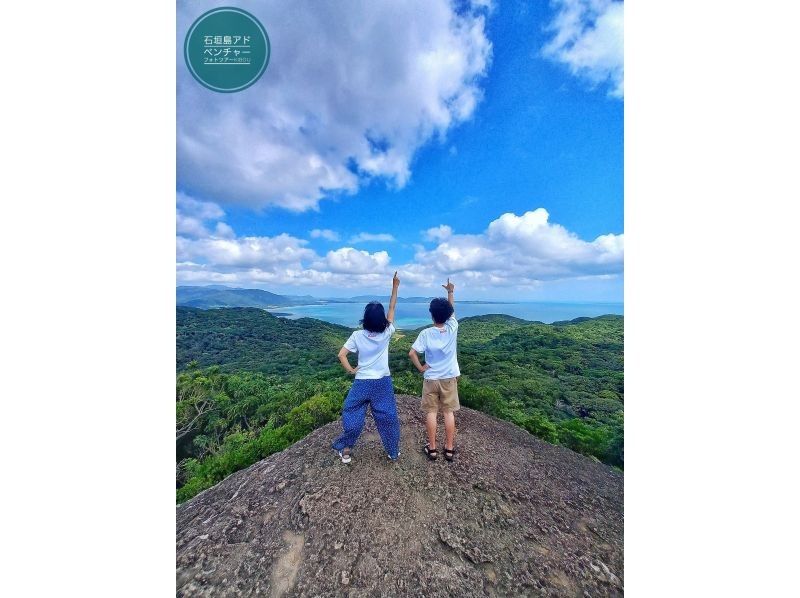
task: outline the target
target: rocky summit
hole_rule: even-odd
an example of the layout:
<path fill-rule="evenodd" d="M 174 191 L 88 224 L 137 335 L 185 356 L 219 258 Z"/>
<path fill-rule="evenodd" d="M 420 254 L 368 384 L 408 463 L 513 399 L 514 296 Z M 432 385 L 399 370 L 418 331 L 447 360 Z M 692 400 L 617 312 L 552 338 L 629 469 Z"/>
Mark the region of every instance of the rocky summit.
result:
<path fill-rule="evenodd" d="M 623 594 L 623 474 L 570 450 L 546 444 L 515 425 L 466 408 L 457 412 L 456 462 L 428 461 L 424 454 L 424 420 L 417 397 L 397 396 L 402 431 L 400 459 L 393 463 L 387 459 L 370 416 L 350 465 L 342 465 L 329 445 L 340 431 L 339 421 L 323 426 L 289 448 L 236 473 L 177 508 L 177 595 L 182 596 L 540 596 L 617 596 Z M 440 447 L 443 434 L 440 418 Z"/>

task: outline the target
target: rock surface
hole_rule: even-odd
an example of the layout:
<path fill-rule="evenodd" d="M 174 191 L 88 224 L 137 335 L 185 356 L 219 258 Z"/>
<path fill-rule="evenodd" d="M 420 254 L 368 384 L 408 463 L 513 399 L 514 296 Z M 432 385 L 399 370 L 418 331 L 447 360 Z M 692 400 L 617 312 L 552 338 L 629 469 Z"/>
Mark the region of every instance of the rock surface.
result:
<path fill-rule="evenodd" d="M 177 508 L 177 592 L 179 596 L 494 596 L 523 595 L 548 596 L 615 596 L 623 594 L 623 474 L 566 449 L 544 443 L 518 427 L 464 407 L 457 414 L 456 462 L 429 462 L 421 452 L 425 431 L 417 397 L 397 396 L 402 429 L 401 456 L 397 463 L 388 462 L 370 416 L 349 467 L 341 464 L 329 446 L 340 429 L 339 421 L 326 425 L 289 448 L 231 476 Z"/>

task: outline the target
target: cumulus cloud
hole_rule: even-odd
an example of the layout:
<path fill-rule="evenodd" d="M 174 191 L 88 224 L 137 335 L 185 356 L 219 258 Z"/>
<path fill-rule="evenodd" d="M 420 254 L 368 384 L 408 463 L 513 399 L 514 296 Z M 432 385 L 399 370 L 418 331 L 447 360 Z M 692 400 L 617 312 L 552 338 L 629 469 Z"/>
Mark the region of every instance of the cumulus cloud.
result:
<path fill-rule="evenodd" d="M 185 215 L 178 211 L 176 214 L 176 228 L 177 234 L 190 237 L 204 237 L 210 234 L 202 220 Z"/>
<path fill-rule="evenodd" d="M 196 218 L 202 221 L 207 220 L 219 219 L 224 217 L 225 213 L 218 205 L 212 202 L 198 200 L 182 192 L 176 192 L 176 204 L 179 211 L 186 216 Z"/>
<path fill-rule="evenodd" d="M 219 219 L 226 215 L 215 203 L 199 201 L 181 192 L 177 198 L 177 214 L 178 232 L 176 240 L 177 278 L 180 283 L 198 284 L 219 283 L 243 286 L 261 285 L 296 286 L 323 286 L 341 288 L 360 288 L 385 282 L 390 256 L 385 250 L 373 253 L 348 247 L 337 249 L 321 256 L 308 247 L 308 241 L 285 233 L 274 236 L 237 236 L 233 228 Z M 337 242 L 339 235 L 328 229 L 314 229 L 309 233 L 312 238 L 324 238 Z"/>
<path fill-rule="evenodd" d="M 620 98 L 624 98 L 624 44 L 623 40 L 624 18 L 624 3 L 618 0 L 552 0 L 551 4 L 558 11 L 554 19 L 547 28 L 554 36 L 543 49 L 544 55 L 567 66 L 572 74 L 584 78 L 593 85 L 609 84 L 609 95 Z"/>
<path fill-rule="evenodd" d="M 215 236 L 222 238 L 228 238 L 226 239 L 234 238 L 235 234 L 233 230 L 230 226 L 223 222 L 217 222 L 215 229 Z"/>
<path fill-rule="evenodd" d="M 435 288 L 448 276 L 456 277 L 462 290 L 483 290 L 501 287 L 516 288 L 534 287 L 553 281 L 613 278 L 622 275 L 624 252 L 624 235 L 608 233 L 586 241 L 557 223 L 550 222 L 548 210 L 540 208 L 520 214 L 505 213 L 489 223 L 482 234 L 457 234 L 446 224 L 428 230 L 425 234 L 430 246 L 417 246 L 413 260 L 394 265 L 387 251 L 370 252 L 352 247 L 341 247 L 320 255 L 308 246 L 308 241 L 285 234 L 269 237 L 250 236 L 238 237 L 233 229 L 223 222 L 201 221 L 205 235 L 178 234 L 177 242 L 177 277 L 182 283 L 228 283 L 243 286 L 308 287 L 376 289 L 384 287 L 393 270 L 398 270 L 405 288 Z M 207 206 L 208 214 L 219 213 Z"/>
<path fill-rule="evenodd" d="M 274 237 L 209 238 L 191 239 L 178 236 L 177 241 L 177 255 L 179 261 L 185 261 L 209 263 L 221 266 L 250 267 L 262 267 L 274 265 L 295 265 L 299 267 L 302 260 L 315 258 L 315 252 L 303 246 L 308 242 L 285 234 Z"/>
<path fill-rule="evenodd" d="M 367 242 L 395 242 L 396 238 L 392 235 L 387 233 L 373 233 L 361 232 L 351 237 L 349 242 L 352 244 Z"/>
<path fill-rule="evenodd" d="M 205 224 L 208 220 L 219 220 L 225 216 L 224 211 L 217 205 L 211 202 L 200 201 L 181 192 L 176 193 L 176 226 L 178 234 L 190 237 L 205 237 L 211 235 Z"/>
<path fill-rule="evenodd" d="M 470 117 L 481 98 L 480 79 L 486 74 L 492 49 L 484 28 L 489 2 L 477 1 L 460 10 L 449 0 L 412 0 L 390 4 L 365 0 L 343 3 L 302 1 L 296 2 L 257 2 L 246 7 L 264 23 L 270 36 L 272 53 L 268 69 L 256 85 L 235 94 L 217 94 L 198 85 L 183 67 L 178 72 L 177 170 L 179 184 L 197 196 L 211 197 L 223 204 L 238 204 L 258 208 L 277 206 L 296 211 L 314 209 L 326 195 L 355 192 L 364 181 L 377 176 L 401 188 L 410 178 L 410 164 L 416 150 L 431 138 L 443 137 L 450 128 Z M 215 1 L 178 2 L 178 42 L 196 17 L 212 7 L 226 4 Z"/>
<path fill-rule="evenodd" d="M 325 260 L 325 264 L 332 272 L 362 274 L 384 271 L 388 265 L 390 260 L 389 254 L 385 251 L 381 251 L 372 253 L 348 247 L 345 247 L 337 250 L 328 252 Z"/>
<path fill-rule="evenodd" d="M 452 235 L 443 240 L 433 249 L 420 249 L 414 258 L 417 263 L 442 275 L 461 274 L 478 285 L 523 285 L 558 279 L 620 274 L 623 267 L 623 235 L 607 234 L 590 241 L 583 240 L 560 225 L 549 222 L 549 214 L 545 209 L 539 208 L 520 215 L 506 213 L 490 223 L 485 232 L 478 235 Z"/>
<path fill-rule="evenodd" d="M 440 226 L 431 228 L 426 231 L 424 235 L 427 240 L 432 241 L 443 241 L 447 239 L 452 236 L 453 232 L 452 228 L 448 225 L 440 225 Z"/>
<path fill-rule="evenodd" d="M 314 229 L 309 232 L 311 238 L 321 238 L 325 239 L 329 241 L 335 242 L 339 240 L 339 234 L 332 230 L 328 229 Z"/>

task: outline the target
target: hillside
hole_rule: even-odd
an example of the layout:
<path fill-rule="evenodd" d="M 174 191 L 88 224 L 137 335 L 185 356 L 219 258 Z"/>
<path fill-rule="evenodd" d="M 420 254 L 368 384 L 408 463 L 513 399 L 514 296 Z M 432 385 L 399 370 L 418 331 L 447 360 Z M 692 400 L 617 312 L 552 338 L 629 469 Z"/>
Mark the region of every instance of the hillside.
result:
<path fill-rule="evenodd" d="M 341 466 L 328 445 L 339 430 L 339 422 L 324 425 L 290 447 L 232 475 L 177 508 L 177 587 L 179 596 L 246 595 L 285 596 L 484 596 L 525 595 L 550 596 L 618 596 L 623 594 L 623 477 L 619 472 L 566 449 L 542 442 L 518 427 L 464 407 L 458 414 L 457 462 L 428 462 L 421 453 L 423 426 L 418 397 L 397 396 L 402 430 L 400 461 L 387 462 L 370 417 L 351 466 Z"/>
<path fill-rule="evenodd" d="M 258 289 L 252 289 L 232 288 L 219 285 L 211 286 L 180 286 L 176 288 L 176 305 L 206 309 L 224 307 L 250 307 L 263 308 L 298 304 L 298 300 Z"/>
<path fill-rule="evenodd" d="M 176 486 L 178 503 L 186 500 L 235 472 L 294 443 L 319 426 L 337 419 L 352 379 L 341 369 L 335 355 L 352 330 L 312 319 L 289 320 L 276 317 L 262 310 L 245 308 L 208 310 L 177 308 L 176 451 Z M 615 316 L 577 320 L 557 325 L 530 322 L 501 314 L 462 319 L 459 331 L 460 395 L 462 405 L 509 421 L 548 442 L 561 445 L 619 468 L 624 467 L 623 317 Z M 396 393 L 419 396 L 423 381 L 406 356 L 417 331 L 399 331 L 390 345 L 390 364 Z"/>
<path fill-rule="evenodd" d="M 219 365 L 223 371 L 249 371 L 267 373 L 284 373 L 288 367 L 297 372 L 329 369 L 336 364 L 335 354 L 352 331 L 345 327 L 307 318 L 292 320 L 277 317 L 262 309 L 252 308 L 234 308 L 207 310 L 183 307 L 178 307 L 176 311 L 176 365 L 179 370 L 186 368 L 193 360 L 201 367 Z"/>
<path fill-rule="evenodd" d="M 623 409 L 624 386 L 623 335 L 623 318 L 619 316 L 604 316 L 597 318 L 581 318 L 569 322 L 554 324 L 532 323 L 503 316 L 472 318 L 463 323 L 459 337 L 459 361 L 465 374 L 472 383 L 490 386 L 505 397 L 514 396 L 526 406 L 557 417 L 575 417 L 590 418 L 604 424 L 612 424 Z"/>

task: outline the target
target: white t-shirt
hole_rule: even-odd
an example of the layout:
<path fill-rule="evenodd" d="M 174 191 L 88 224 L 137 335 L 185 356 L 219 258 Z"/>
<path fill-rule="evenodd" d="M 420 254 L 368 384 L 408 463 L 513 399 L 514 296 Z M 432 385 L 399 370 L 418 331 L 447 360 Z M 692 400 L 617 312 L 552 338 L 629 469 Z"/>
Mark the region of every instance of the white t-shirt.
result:
<path fill-rule="evenodd" d="M 425 354 L 425 362 L 431 367 L 424 372 L 424 379 L 440 380 L 461 376 L 456 354 L 458 323 L 455 317 L 451 316 L 442 328 L 432 327 L 423 330 L 418 336 L 412 347 L 416 352 Z"/>
<path fill-rule="evenodd" d="M 394 324 L 390 323 L 383 333 L 370 332 L 362 329 L 354 331 L 343 346 L 350 351 L 358 354 L 358 369 L 355 376 L 356 379 L 378 379 L 390 375 L 388 363 L 389 343 L 395 330 Z"/>

